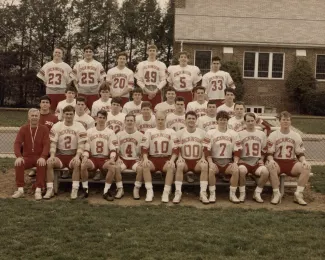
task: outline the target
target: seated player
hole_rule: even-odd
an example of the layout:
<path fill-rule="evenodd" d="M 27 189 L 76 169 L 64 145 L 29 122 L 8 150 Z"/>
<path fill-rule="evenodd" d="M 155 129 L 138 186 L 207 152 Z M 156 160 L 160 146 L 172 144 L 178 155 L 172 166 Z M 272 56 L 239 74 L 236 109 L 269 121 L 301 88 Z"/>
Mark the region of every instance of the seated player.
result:
<path fill-rule="evenodd" d="M 14 153 L 17 158 L 15 161 L 15 168 L 16 184 L 19 189 L 13 193 L 12 198 L 19 198 L 24 197 L 24 170 L 36 166 L 37 170 L 36 179 L 36 183 L 35 200 L 41 200 L 42 198 L 41 189 L 44 188 L 46 169 L 46 162 L 50 145 L 49 138 L 49 132 L 48 128 L 44 125 L 39 124 L 40 113 L 38 109 L 33 108 L 28 111 L 28 115 L 29 123 L 25 125 L 20 128 L 15 140 L 14 147 Z M 21 152 L 21 146 L 24 145 L 23 154 Z"/>
<path fill-rule="evenodd" d="M 196 173 L 200 173 L 200 201 L 205 204 L 210 203 L 207 197 L 208 175 L 208 163 L 205 158 L 206 158 L 203 152 L 203 148 L 208 146 L 208 142 L 205 138 L 206 134 L 205 131 L 196 127 L 197 116 L 194 111 L 188 111 L 185 116 L 186 124 L 186 128 L 183 129 L 177 132 L 177 137 L 180 144 L 180 152 L 179 157 L 176 163 L 177 167 L 175 179 L 175 196 L 172 203 L 180 203 L 182 194 L 181 189 L 183 180 L 183 176 L 185 172 L 192 171 Z"/>
<path fill-rule="evenodd" d="M 142 90 L 139 88 L 135 88 L 132 92 L 132 97 L 133 101 L 130 101 L 125 104 L 122 111 L 125 114 L 132 114 L 136 116 L 137 115 L 141 113 L 142 95 Z"/>
<path fill-rule="evenodd" d="M 169 87 L 167 89 L 166 87 L 165 93 L 166 101 L 159 103 L 155 106 L 154 111 L 156 113 L 159 111 L 164 112 L 168 115 L 167 116 L 171 113 L 174 113 L 176 108 L 175 109 L 175 104 L 176 92 L 173 88 Z"/>
<path fill-rule="evenodd" d="M 245 106 L 243 102 L 236 102 L 234 106 L 234 116 L 229 119 L 228 122 L 228 128 L 233 130 L 237 132 L 239 132 L 245 129 L 246 127 L 244 118 L 245 112 Z"/>
<path fill-rule="evenodd" d="M 116 135 L 119 131 L 123 131 L 124 129 L 124 123 L 126 114 L 120 112 L 121 110 L 121 98 L 115 97 L 116 98 L 112 98 L 111 106 L 111 110 L 107 115 L 107 127 L 113 130 L 115 133 Z"/>
<path fill-rule="evenodd" d="M 178 143 L 175 131 L 171 129 L 166 128 L 165 124 L 166 122 L 166 114 L 162 112 L 157 112 L 156 117 L 156 128 L 149 129 L 146 131 L 144 140 L 141 144 L 141 147 L 143 159 L 141 164 L 143 168 L 143 176 L 147 192 L 145 202 L 151 202 L 154 196 L 152 184 L 152 179 L 151 172 L 161 171 L 166 173 L 165 185 L 162 197 L 162 202 L 168 202 L 172 184 L 173 180 L 175 165 L 175 161 L 177 157 L 178 151 Z"/>
<path fill-rule="evenodd" d="M 175 102 L 175 106 L 176 108 L 174 113 L 168 114 L 166 120 L 166 124 L 167 128 L 170 128 L 177 132 L 178 131 L 186 127 L 185 122 L 185 102 L 183 97 L 176 97 Z"/>
<path fill-rule="evenodd" d="M 214 102 L 213 100 L 209 100 L 207 104 L 207 115 L 199 117 L 197 121 L 197 127 L 207 132 L 208 130 L 215 129 L 217 125 L 216 114 L 217 114 L 216 110 L 217 112 L 216 102 Z"/>
<path fill-rule="evenodd" d="M 156 126 L 156 122 L 155 117 L 152 113 L 152 107 L 151 103 L 147 101 L 143 101 L 141 105 L 141 114 L 136 116 L 136 127 L 141 133 L 145 133 L 146 130 L 151 128 L 155 128 Z"/>
<path fill-rule="evenodd" d="M 85 146 L 85 150 L 83 156 L 81 167 L 81 176 L 83 191 L 82 198 L 87 198 L 89 193 L 88 192 L 88 170 L 107 170 L 107 171 L 103 196 L 104 200 L 113 201 L 114 198 L 109 189 L 110 189 L 115 173 L 115 169 L 114 167 L 117 154 L 116 153 L 118 146 L 117 139 L 115 133 L 110 129 L 106 128 L 107 113 L 104 109 L 97 112 L 96 119 L 97 126 L 87 130 L 87 136 L 88 140 Z"/>
<path fill-rule="evenodd" d="M 188 112 L 190 111 L 194 111 L 197 115 L 198 118 L 207 114 L 207 106 L 208 102 L 205 99 L 205 91 L 204 87 L 200 86 L 196 87 L 195 91 L 197 99 L 198 100 L 194 101 L 188 103 L 186 111 Z"/>
<path fill-rule="evenodd" d="M 55 115 L 56 115 L 59 121 L 63 120 L 62 116 L 64 108 L 69 105 L 75 107 L 76 103 L 75 96 L 76 98 L 77 91 L 75 87 L 71 86 L 70 86 L 66 88 L 65 93 L 66 99 L 59 102 L 55 111 Z"/>
<path fill-rule="evenodd" d="M 221 111 L 225 111 L 229 113 L 229 114 L 231 118 L 234 114 L 234 108 L 235 102 L 234 104 L 235 94 L 235 90 L 232 88 L 227 88 L 224 90 L 225 96 L 225 103 L 221 105 L 217 108 L 217 113 Z"/>
<path fill-rule="evenodd" d="M 51 130 L 52 126 L 56 123 L 58 122 L 58 118 L 50 111 L 51 101 L 51 100 L 47 95 L 40 97 L 40 116 L 39 123 L 48 127 L 49 130 Z"/>
<path fill-rule="evenodd" d="M 93 103 L 91 110 L 91 115 L 94 119 L 96 116 L 98 111 L 103 110 L 109 112 L 111 108 L 111 100 L 113 100 L 109 97 L 110 95 L 110 89 L 106 82 L 103 82 L 99 89 L 99 94 L 100 98 Z"/>
<path fill-rule="evenodd" d="M 50 156 L 47 162 L 47 191 L 43 199 L 49 199 L 54 196 L 53 184 L 54 176 L 53 168 L 62 168 L 66 167 L 73 169 L 71 199 L 75 199 L 78 197 L 78 193 L 80 178 L 80 157 L 84 150 L 85 143 L 87 140 L 87 134 L 85 129 L 81 123 L 74 121 L 75 109 L 69 105 L 63 109 L 63 121 L 56 123 L 52 128 L 50 132 Z"/>
<path fill-rule="evenodd" d="M 121 131 L 117 134 L 118 144 L 118 159 L 116 163 L 116 173 L 115 177 L 116 181 L 117 191 L 115 198 L 120 198 L 124 195 L 122 179 L 122 175 L 121 172 L 126 169 L 131 169 L 136 172 L 136 179 L 134 188 L 133 193 L 133 198 L 137 200 L 140 199 L 139 191 L 142 185 L 142 168 L 139 163 L 140 161 L 140 145 L 144 137 L 144 135 L 135 128 L 135 115 L 125 115 L 125 130 Z"/>
<path fill-rule="evenodd" d="M 224 111 L 220 111 L 217 115 L 217 120 L 218 124 L 216 129 L 212 129 L 207 132 L 207 139 L 209 143 L 208 149 L 209 153 L 207 159 L 209 163 L 209 191 L 210 193 L 209 202 L 214 203 L 216 200 L 215 192 L 216 188 L 215 186 L 216 182 L 215 174 L 221 174 L 230 178 L 230 185 L 229 200 L 234 203 L 238 203 L 240 202 L 236 195 L 237 185 L 238 187 L 239 173 L 238 166 L 239 156 L 242 148 L 239 139 L 238 133 L 234 131 L 227 128 L 227 123 L 229 119 L 229 114 Z M 213 105 L 216 106 L 216 102 L 210 99 L 209 104 L 211 101 Z"/>
<path fill-rule="evenodd" d="M 307 162 L 304 154 L 305 150 L 301 136 L 290 128 L 291 124 L 291 114 L 286 111 L 280 113 L 279 119 L 280 121 L 280 129 L 271 133 L 268 138 L 268 149 L 267 166 L 271 175 L 271 181 L 273 189 L 273 198 L 271 202 L 273 204 L 279 203 L 282 194 L 279 191 L 279 178 L 272 179 L 272 173 L 278 174 L 284 173 L 290 176 L 298 177 L 297 188 L 294 194 L 294 201 L 300 205 L 307 205 L 303 197 L 303 192 L 309 179 L 311 167 L 309 163 Z"/>
<path fill-rule="evenodd" d="M 246 113 L 244 118 L 246 125 L 246 129 L 239 132 L 239 136 L 242 148 L 239 165 L 239 172 L 240 176 L 239 181 L 240 202 L 244 202 L 246 195 L 246 177 L 248 173 L 254 174 L 259 177 L 256 188 L 253 195 L 254 200 L 259 203 L 263 203 L 261 196 L 262 191 L 264 186 L 269 178 L 269 173 L 268 169 L 264 165 L 264 158 L 267 151 L 267 138 L 264 132 L 256 129 L 256 115 L 253 113 Z"/>
<path fill-rule="evenodd" d="M 85 97 L 77 97 L 76 99 L 76 103 L 75 112 L 74 121 L 79 122 L 84 126 L 86 130 L 87 130 L 95 126 L 95 121 L 90 115 L 86 113 L 86 102 Z"/>

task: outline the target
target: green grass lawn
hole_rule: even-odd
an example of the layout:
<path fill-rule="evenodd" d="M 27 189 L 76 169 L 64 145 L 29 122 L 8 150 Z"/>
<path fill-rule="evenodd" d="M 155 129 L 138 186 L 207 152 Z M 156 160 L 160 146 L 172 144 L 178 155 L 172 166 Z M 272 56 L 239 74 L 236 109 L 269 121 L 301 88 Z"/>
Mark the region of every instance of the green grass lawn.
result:
<path fill-rule="evenodd" d="M 121 207 L 108 205 L 94 206 L 84 202 L 56 201 L 36 203 L 32 201 L 7 199 L 0 200 L 1 216 L 0 243 L 0 260 L 13 259 L 51 259 L 56 260 L 81 259 L 228 259 L 324 259 L 325 253 L 324 240 L 325 212 L 290 211 L 247 210 L 241 209 L 213 209 L 201 210 L 190 207 L 148 206 L 130 207 Z"/>
<path fill-rule="evenodd" d="M 21 126 L 27 122 L 27 111 L 9 111 L 1 110 L 0 113 L 0 127 L 5 127 L 9 126 L 13 127 L 17 127 Z"/>
<path fill-rule="evenodd" d="M 305 117 L 307 118 L 293 118 L 292 121 L 292 125 L 297 128 L 303 132 L 307 134 L 325 134 L 325 119 L 323 118 L 317 119 L 313 118 L 309 118 Z"/>

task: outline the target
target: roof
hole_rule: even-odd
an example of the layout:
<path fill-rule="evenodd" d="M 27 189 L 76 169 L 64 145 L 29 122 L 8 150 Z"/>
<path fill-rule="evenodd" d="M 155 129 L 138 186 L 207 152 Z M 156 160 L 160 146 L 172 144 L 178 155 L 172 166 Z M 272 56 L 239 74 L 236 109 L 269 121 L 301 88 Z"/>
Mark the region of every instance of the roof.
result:
<path fill-rule="evenodd" d="M 284 46 L 288 45 L 306 47 L 325 47 L 325 43 L 323 35 L 325 35 L 325 18 L 324 14 L 325 6 L 325 1 L 313 0 L 249 0 L 186 0 L 185 8 L 176 8 L 175 25 L 175 41 L 214 43 L 240 45 L 267 45 Z"/>

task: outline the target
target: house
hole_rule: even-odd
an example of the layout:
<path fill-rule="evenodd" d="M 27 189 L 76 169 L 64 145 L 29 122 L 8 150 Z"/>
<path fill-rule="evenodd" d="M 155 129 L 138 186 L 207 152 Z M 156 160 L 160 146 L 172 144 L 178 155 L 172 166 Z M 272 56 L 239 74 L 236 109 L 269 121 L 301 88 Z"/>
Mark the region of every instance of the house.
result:
<path fill-rule="evenodd" d="M 325 19 L 324 15 L 325 1 L 313 0 L 276 0 L 272 1 L 268 0 L 175 0 L 175 16 L 174 53 L 184 50 L 189 52 L 191 56 L 191 62 L 200 68 L 203 74 L 209 71 L 211 57 L 217 55 L 224 61 L 237 61 L 241 67 L 245 86 L 245 94 L 244 101 L 248 104 L 275 107 L 279 110 L 285 109 L 294 110 L 294 105 L 286 98 L 285 83 L 289 73 L 298 59 L 307 59 L 313 68 L 317 82 L 317 88 L 325 88 Z"/>

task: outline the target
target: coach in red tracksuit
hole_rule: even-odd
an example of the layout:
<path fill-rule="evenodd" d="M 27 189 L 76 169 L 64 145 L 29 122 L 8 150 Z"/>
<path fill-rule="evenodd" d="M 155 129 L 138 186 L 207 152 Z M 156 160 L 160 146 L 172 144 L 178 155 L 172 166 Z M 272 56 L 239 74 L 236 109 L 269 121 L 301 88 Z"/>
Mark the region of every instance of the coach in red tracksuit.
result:
<path fill-rule="evenodd" d="M 33 167 L 37 167 L 36 185 L 35 198 L 37 200 L 42 200 L 41 189 L 44 186 L 46 173 L 46 160 L 48 156 L 50 145 L 49 136 L 49 132 L 48 128 L 44 125 L 39 124 L 40 114 L 39 109 L 30 109 L 28 113 L 29 124 L 27 124 L 21 127 L 17 135 L 14 145 L 14 152 L 17 158 L 15 162 L 16 182 L 18 189 L 13 195 L 12 198 L 17 198 L 24 197 L 24 170 Z M 21 154 L 21 147 L 22 143 L 24 145 L 23 154 Z"/>

